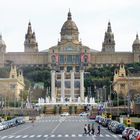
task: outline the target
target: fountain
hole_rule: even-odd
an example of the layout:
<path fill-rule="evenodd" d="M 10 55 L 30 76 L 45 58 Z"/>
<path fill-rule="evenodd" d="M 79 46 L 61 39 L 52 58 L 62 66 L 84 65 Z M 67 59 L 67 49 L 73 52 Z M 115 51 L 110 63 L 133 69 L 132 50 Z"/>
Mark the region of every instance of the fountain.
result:
<path fill-rule="evenodd" d="M 78 103 L 82 102 L 81 101 L 81 98 L 79 96 L 78 98 Z"/>
<path fill-rule="evenodd" d="M 69 100 L 70 104 L 72 102 L 72 98 L 70 96 Z"/>
<path fill-rule="evenodd" d="M 85 97 L 85 103 L 88 103 L 88 99 L 89 98 Z"/>

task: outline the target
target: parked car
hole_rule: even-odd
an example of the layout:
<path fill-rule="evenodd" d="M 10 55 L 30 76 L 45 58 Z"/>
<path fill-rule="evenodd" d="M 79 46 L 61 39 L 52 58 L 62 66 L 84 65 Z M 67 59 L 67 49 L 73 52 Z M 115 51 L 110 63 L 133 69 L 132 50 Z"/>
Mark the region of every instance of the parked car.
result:
<path fill-rule="evenodd" d="M 139 131 L 136 129 L 133 130 L 135 131 L 131 132 L 133 133 L 129 135 L 129 140 L 135 140 L 137 136 Z"/>
<path fill-rule="evenodd" d="M 129 140 L 129 135 L 131 135 L 135 129 L 129 129 L 126 135 L 125 139 L 128 140 Z"/>
<path fill-rule="evenodd" d="M 120 123 L 116 125 L 115 126 L 113 130 L 114 133 L 118 134 L 122 134 L 122 133 L 125 129 L 125 125 L 121 123 Z"/>
<path fill-rule="evenodd" d="M 139 132 L 136 138 L 136 140 L 140 140 L 140 134 Z"/>
<path fill-rule="evenodd" d="M 122 133 L 122 138 L 125 138 L 126 139 L 127 134 L 130 129 L 135 129 L 132 127 L 126 127 L 124 131 Z"/>
<path fill-rule="evenodd" d="M 111 122 L 111 119 L 107 118 L 103 120 L 105 121 L 102 122 L 102 126 L 107 127 L 108 127 L 109 122 Z"/>
<path fill-rule="evenodd" d="M 92 115 L 88 117 L 90 118 L 88 119 L 92 119 L 95 120 L 96 116 L 97 115 Z"/>
<path fill-rule="evenodd" d="M 9 128 L 8 124 L 5 120 L 3 123 L 2 121 L 2 124 L 4 128 L 5 129 Z"/>
<path fill-rule="evenodd" d="M 80 116 L 88 116 L 88 113 L 84 112 L 83 112 L 78 115 Z"/>
<path fill-rule="evenodd" d="M 120 123 L 116 121 L 114 121 L 111 126 L 110 129 L 113 133 L 114 132 L 116 131 L 116 126 Z"/>
<path fill-rule="evenodd" d="M 60 115 L 63 116 L 68 116 L 71 115 L 67 112 L 64 112 Z"/>
<path fill-rule="evenodd" d="M 119 123 L 116 121 L 111 121 L 108 125 L 108 130 L 112 130 L 112 128 L 115 124 L 116 122 Z"/>
<path fill-rule="evenodd" d="M 1 122 L 0 125 L 0 130 L 4 130 L 4 126 Z"/>

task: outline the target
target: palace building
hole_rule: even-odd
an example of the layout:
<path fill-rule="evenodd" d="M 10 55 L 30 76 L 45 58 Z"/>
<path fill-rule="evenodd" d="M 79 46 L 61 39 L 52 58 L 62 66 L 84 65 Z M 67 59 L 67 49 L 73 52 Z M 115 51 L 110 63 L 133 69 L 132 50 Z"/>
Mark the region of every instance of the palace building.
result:
<path fill-rule="evenodd" d="M 32 27 L 30 22 L 29 21 L 27 32 L 25 35 L 24 48 L 24 52 L 6 52 L 6 44 L 3 40 L 1 35 L 0 38 L 0 67 L 4 67 L 7 63 L 7 62 L 11 62 L 18 66 L 48 66 L 58 71 L 62 70 L 69 71 L 73 70 L 78 71 L 82 68 L 86 68 L 91 66 L 98 67 L 117 65 L 121 62 L 125 64 L 136 62 L 140 62 L 140 41 L 137 33 L 136 38 L 132 45 L 132 52 L 116 52 L 115 49 L 115 36 L 112 30 L 110 21 L 108 24 L 107 29 L 105 33 L 104 39 L 102 45 L 102 49 L 101 51 L 97 51 L 90 47 L 83 44 L 82 43 L 79 39 L 79 32 L 78 28 L 72 18 L 71 12 L 69 10 L 68 14 L 67 19 L 64 23 L 61 29 L 60 36 L 60 41 L 58 41 L 56 45 L 51 47 L 48 49 L 43 51 L 39 51 L 39 48 L 36 37 L 35 32 L 32 31 Z"/>

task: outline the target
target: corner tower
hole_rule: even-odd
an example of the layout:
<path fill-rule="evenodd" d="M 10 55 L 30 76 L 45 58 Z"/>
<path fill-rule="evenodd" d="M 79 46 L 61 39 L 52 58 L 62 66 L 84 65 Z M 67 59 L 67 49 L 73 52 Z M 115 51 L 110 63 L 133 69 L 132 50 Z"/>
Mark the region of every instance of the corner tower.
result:
<path fill-rule="evenodd" d="M 32 29 L 30 21 L 28 24 L 28 28 L 27 33 L 25 36 L 24 47 L 24 52 L 38 52 L 38 42 L 37 44 L 36 39 L 35 32 L 32 32 Z"/>
<path fill-rule="evenodd" d="M 5 43 L 2 38 L 2 35 L 0 35 L 0 53 L 6 53 L 6 47 Z"/>
<path fill-rule="evenodd" d="M 104 42 L 102 44 L 102 52 L 115 52 L 115 45 L 114 34 L 112 33 L 111 24 L 109 21 L 108 24 L 107 31 L 105 33 Z"/>
<path fill-rule="evenodd" d="M 133 43 L 132 47 L 132 51 L 135 52 L 140 52 L 140 42 L 138 34 L 136 34 L 136 38 Z"/>

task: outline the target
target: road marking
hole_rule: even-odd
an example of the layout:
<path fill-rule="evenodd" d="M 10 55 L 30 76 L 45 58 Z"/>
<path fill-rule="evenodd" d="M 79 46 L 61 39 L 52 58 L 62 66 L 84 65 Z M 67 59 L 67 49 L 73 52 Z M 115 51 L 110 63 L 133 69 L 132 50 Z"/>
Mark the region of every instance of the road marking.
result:
<path fill-rule="evenodd" d="M 82 134 L 78 134 L 78 137 L 82 137 L 83 135 Z"/>
<path fill-rule="evenodd" d="M 19 135 L 14 138 L 20 138 L 22 136 L 20 135 Z"/>
<path fill-rule="evenodd" d="M 98 136 L 103 137 L 103 135 L 101 134 Z"/>
<path fill-rule="evenodd" d="M 28 138 L 32 138 L 36 136 L 35 135 L 32 135 Z"/>
<path fill-rule="evenodd" d="M 28 136 L 29 135 L 25 135 L 21 138 L 27 138 Z"/>
<path fill-rule="evenodd" d="M 48 135 L 44 135 L 44 137 L 48 137 Z"/>
<path fill-rule="evenodd" d="M 10 139 L 14 137 L 13 135 L 8 137 L 9 139 L 10 137 Z"/>
<path fill-rule="evenodd" d="M 25 128 L 17 131 L 15 133 L 11 133 L 14 135 L 18 133 L 27 129 L 31 128 L 33 126 L 29 126 Z"/>
<path fill-rule="evenodd" d="M 50 137 L 55 137 L 55 135 L 51 135 Z"/>
<path fill-rule="evenodd" d="M 7 138 L 7 136 L 3 136 L 3 137 L 0 138 L 3 139 Z"/>
<path fill-rule="evenodd" d="M 69 137 L 68 133 L 67 135 L 66 133 L 65 137 Z"/>
<path fill-rule="evenodd" d="M 115 135 L 111 135 L 116 138 L 118 136 Z"/>
<path fill-rule="evenodd" d="M 104 136 L 109 137 L 111 136 L 107 134 Z"/>
<path fill-rule="evenodd" d="M 37 138 L 39 138 L 43 135 L 37 135 Z"/>
<path fill-rule="evenodd" d="M 76 135 L 74 134 L 71 135 L 72 137 L 76 137 Z"/>
<path fill-rule="evenodd" d="M 56 137 L 62 137 L 62 135 L 60 134 Z"/>
<path fill-rule="evenodd" d="M 122 137 L 122 135 L 117 135 L 120 137 Z"/>

